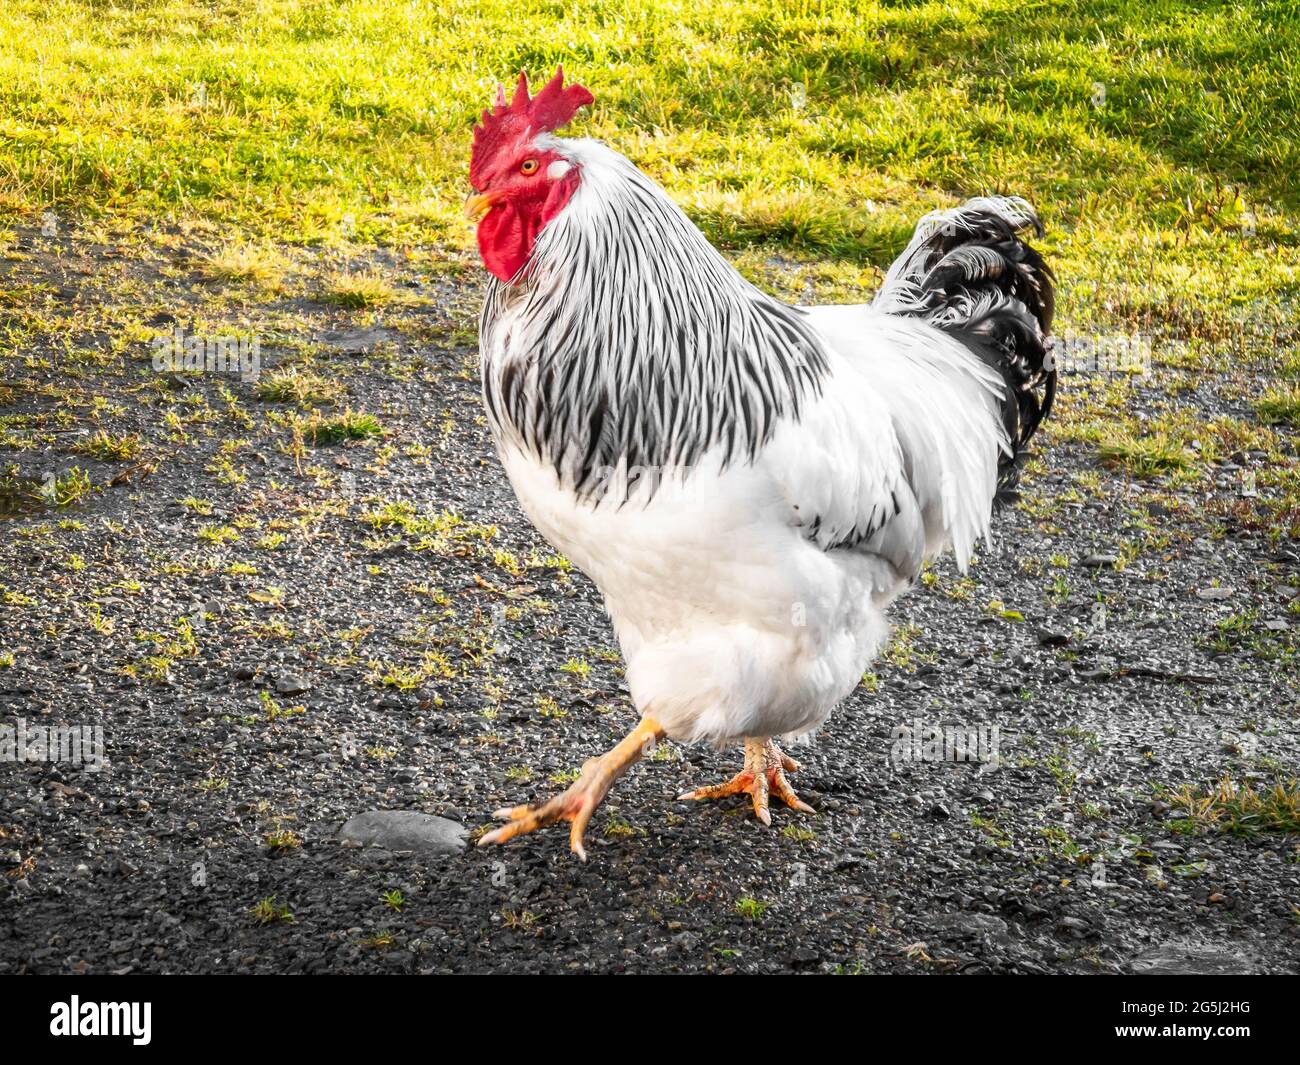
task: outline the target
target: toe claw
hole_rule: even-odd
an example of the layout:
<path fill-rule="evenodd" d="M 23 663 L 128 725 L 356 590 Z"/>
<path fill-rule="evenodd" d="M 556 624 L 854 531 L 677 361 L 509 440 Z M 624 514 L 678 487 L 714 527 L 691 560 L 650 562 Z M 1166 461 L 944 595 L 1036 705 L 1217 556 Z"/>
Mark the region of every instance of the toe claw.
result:
<path fill-rule="evenodd" d="M 771 783 L 771 791 L 775 795 L 790 808 L 806 813 L 815 813 L 814 809 L 798 797 L 785 779 L 783 773 L 774 773 Z"/>
<path fill-rule="evenodd" d="M 587 857 L 581 832 L 571 831 L 570 847 L 572 852 L 584 863 L 587 861 Z"/>
<path fill-rule="evenodd" d="M 787 800 L 789 805 L 794 809 L 800 812 L 811 814 L 815 814 L 816 810 L 805 802 L 795 797 L 791 801 Z"/>
<path fill-rule="evenodd" d="M 570 833 L 570 848 L 584 863 L 587 859 L 584 843 L 584 836 L 586 828 L 598 803 L 585 800 L 573 815 Z"/>

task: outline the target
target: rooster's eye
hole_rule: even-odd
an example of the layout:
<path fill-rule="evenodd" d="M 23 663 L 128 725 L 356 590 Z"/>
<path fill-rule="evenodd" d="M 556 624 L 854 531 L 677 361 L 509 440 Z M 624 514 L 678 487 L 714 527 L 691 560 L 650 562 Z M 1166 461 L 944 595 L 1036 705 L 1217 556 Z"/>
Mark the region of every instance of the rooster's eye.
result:
<path fill-rule="evenodd" d="M 529 158 L 525 160 L 521 165 L 521 172 L 525 175 L 530 175 L 536 172 L 538 168 L 538 160 Z"/>

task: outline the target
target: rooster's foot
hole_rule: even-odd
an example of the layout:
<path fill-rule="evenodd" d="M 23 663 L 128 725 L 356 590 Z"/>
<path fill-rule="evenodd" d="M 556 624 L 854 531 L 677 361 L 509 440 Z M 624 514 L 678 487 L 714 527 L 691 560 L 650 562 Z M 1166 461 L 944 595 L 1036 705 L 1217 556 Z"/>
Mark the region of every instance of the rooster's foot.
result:
<path fill-rule="evenodd" d="M 479 838 L 478 846 L 503 843 L 519 835 L 526 834 L 559 821 L 570 821 L 570 848 L 582 861 L 587 860 L 582 838 L 589 820 L 611 786 L 631 765 L 653 749 L 654 745 L 664 734 L 663 728 L 651 718 L 643 718 L 639 725 L 612 750 L 585 763 L 578 780 L 562 793 L 536 807 L 523 805 L 496 811 L 494 816 L 509 822 Z"/>
<path fill-rule="evenodd" d="M 791 808 L 808 813 L 815 812 L 812 807 L 800 800 L 787 781 L 785 773 L 799 770 L 800 764 L 785 754 L 772 739 L 747 738 L 745 742 L 745 768 L 727 783 L 696 789 L 678 797 L 683 800 L 715 799 L 743 792 L 751 796 L 755 812 L 759 820 L 770 826 L 769 795 L 774 795 Z"/>

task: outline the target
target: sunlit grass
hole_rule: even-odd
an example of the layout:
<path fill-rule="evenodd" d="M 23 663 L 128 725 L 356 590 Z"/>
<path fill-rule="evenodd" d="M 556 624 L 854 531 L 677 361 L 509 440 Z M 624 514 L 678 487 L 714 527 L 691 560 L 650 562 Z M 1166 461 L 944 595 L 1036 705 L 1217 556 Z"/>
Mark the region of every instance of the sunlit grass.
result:
<path fill-rule="evenodd" d="M 1188 469 L 1192 464 L 1189 454 L 1179 443 L 1162 434 L 1138 437 L 1119 435 L 1098 445 L 1098 454 L 1104 463 L 1124 470 L 1131 475 L 1140 479 L 1147 479 Z"/>
<path fill-rule="evenodd" d="M 1174 823 L 1183 831 L 1220 831 L 1242 836 L 1276 832 L 1287 833 L 1300 832 L 1300 779 L 1276 780 L 1273 785 L 1257 791 L 1250 783 L 1237 781 L 1225 775 L 1213 784 L 1200 788 L 1185 787 L 1170 798 L 1171 806 L 1184 816 Z"/>
<path fill-rule="evenodd" d="M 325 300 L 347 308 L 360 309 L 381 306 L 392 301 L 396 295 L 387 279 L 376 271 L 339 272 L 330 278 L 323 294 Z"/>
<path fill-rule="evenodd" d="M 374 416 L 365 412 L 348 409 L 335 417 L 324 419 L 315 416 L 309 423 L 308 431 L 313 443 L 319 445 L 335 444 L 348 440 L 360 440 L 379 435 L 382 431 L 380 424 Z"/>
<path fill-rule="evenodd" d="M 1300 171 L 1300 9 L 1280 0 L 1231 5 L 1119 0 L 1037 6 L 994 0 L 899 5 L 841 0 L 746 0 L 687 6 L 668 0 L 629 5 L 603 0 L 452 0 L 440 5 L 395 5 L 383 0 L 263 0 L 247 5 L 202 5 L 183 0 L 109 6 L 76 0 L 11 0 L 0 14 L 0 205 L 29 214 L 45 210 L 215 219 L 243 230 L 249 243 L 216 255 L 206 269 L 224 280 L 274 278 L 257 249 L 261 241 L 427 243 L 470 249 L 471 230 L 461 217 L 471 127 L 497 81 L 524 66 L 538 76 L 562 61 L 598 98 L 573 129 L 605 139 L 647 169 L 725 249 L 779 245 L 801 256 L 882 267 L 895 255 L 920 212 L 983 191 L 1020 191 L 1042 207 L 1063 288 L 1062 311 L 1083 326 L 1108 318 L 1215 331 L 1254 301 L 1300 288 L 1294 175 Z M 372 286 L 342 280 L 332 297 L 349 306 L 373 306 L 387 297 Z M 847 287 L 861 283 L 851 269 L 838 276 Z"/>
<path fill-rule="evenodd" d="M 267 246 L 249 243 L 236 243 L 221 248 L 208 255 L 203 264 L 203 273 L 212 280 L 227 282 L 254 282 L 271 288 L 279 281 L 283 268 L 283 263 L 275 251 Z"/>
<path fill-rule="evenodd" d="M 1287 425 L 1300 428 L 1300 387 L 1292 386 L 1269 389 L 1256 403 L 1255 407 L 1260 420 L 1269 425 Z"/>
<path fill-rule="evenodd" d="M 302 406 L 311 406 L 318 403 L 332 403 L 342 395 L 343 387 L 339 382 L 308 370 L 292 367 L 284 370 L 273 371 L 260 377 L 254 389 L 256 397 L 267 402 L 296 404 Z"/>
<path fill-rule="evenodd" d="M 126 461 L 137 457 L 140 452 L 140 438 L 138 434 L 115 434 L 102 430 L 78 442 L 75 448 L 79 453 L 105 461 Z"/>

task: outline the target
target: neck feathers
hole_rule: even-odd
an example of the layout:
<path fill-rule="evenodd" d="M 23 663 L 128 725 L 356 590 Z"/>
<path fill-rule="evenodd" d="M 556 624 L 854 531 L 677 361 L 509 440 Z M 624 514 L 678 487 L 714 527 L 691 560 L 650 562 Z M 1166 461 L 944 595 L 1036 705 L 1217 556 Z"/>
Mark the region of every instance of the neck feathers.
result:
<path fill-rule="evenodd" d="M 722 464 L 753 459 L 782 419 L 797 419 L 826 372 L 825 352 L 801 312 L 768 297 L 742 278 L 665 194 L 627 160 L 593 141 L 557 141 L 582 169 L 581 183 L 567 207 L 540 235 L 533 256 L 514 285 L 491 281 L 480 325 L 484 395 L 495 435 L 554 467 L 561 480 L 581 496 L 593 493 L 613 469 L 692 467 L 716 447 Z"/>

